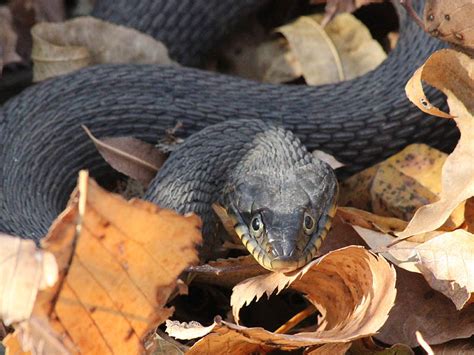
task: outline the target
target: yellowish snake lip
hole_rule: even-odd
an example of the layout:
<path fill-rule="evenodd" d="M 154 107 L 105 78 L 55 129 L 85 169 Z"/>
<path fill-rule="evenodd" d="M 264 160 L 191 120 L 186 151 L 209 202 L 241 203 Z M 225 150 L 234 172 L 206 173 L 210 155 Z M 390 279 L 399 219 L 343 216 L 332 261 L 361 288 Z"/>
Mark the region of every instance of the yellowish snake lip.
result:
<path fill-rule="evenodd" d="M 296 258 L 280 256 L 279 257 L 273 258 L 270 262 L 270 266 L 272 271 L 279 272 L 290 272 L 295 270 L 305 265 L 306 261 L 306 258 Z"/>

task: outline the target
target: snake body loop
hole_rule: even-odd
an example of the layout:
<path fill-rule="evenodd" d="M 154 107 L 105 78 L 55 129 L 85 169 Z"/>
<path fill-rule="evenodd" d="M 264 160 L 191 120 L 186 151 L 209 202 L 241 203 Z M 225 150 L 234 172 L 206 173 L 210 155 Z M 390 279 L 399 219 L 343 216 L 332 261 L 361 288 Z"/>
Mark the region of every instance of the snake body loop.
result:
<path fill-rule="evenodd" d="M 224 123 L 232 119 L 260 119 L 290 129 L 308 149 L 322 149 L 347 165 L 348 171 L 355 171 L 379 161 L 413 142 L 425 142 L 442 149 L 453 147 L 458 132 L 451 122 L 426 116 L 408 102 L 404 92 L 405 83 L 414 71 L 440 44 L 426 35 L 401 12 L 401 31 L 398 45 L 380 67 L 362 77 L 346 82 L 318 87 L 289 86 L 264 84 L 189 68 L 164 67 L 153 65 L 101 65 L 88 68 L 33 86 L 8 102 L 0 110 L 0 230 L 36 240 L 43 236 L 51 222 L 62 209 L 75 183 L 78 170 L 88 167 L 93 175 L 102 175 L 108 168 L 80 127 L 83 123 L 98 136 L 133 136 L 154 143 L 180 121 L 178 136 L 186 137 L 216 123 Z M 198 64 L 205 53 L 241 15 L 253 11 L 265 1 L 251 0 L 141 0 L 137 2 L 98 0 L 94 14 L 105 19 L 134 26 L 165 41 L 173 57 L 185 64 Z M 222 138 L 208 144 L 209 150 L 201 153 L 211 156 L 227 149 L 229 142 L 223 133 Z M 204 174 L 192 177 L 214 191 L 221 189 L 220 183 L 210 183 Z M 443 106 L 443 98 L 432 90 L 426 90 L 433 104 Z M 229 164 L 229 159 L 216 157 L 215 164 Z M 170 181 L 180 178 L 180 174 L 170 169 Z"/>

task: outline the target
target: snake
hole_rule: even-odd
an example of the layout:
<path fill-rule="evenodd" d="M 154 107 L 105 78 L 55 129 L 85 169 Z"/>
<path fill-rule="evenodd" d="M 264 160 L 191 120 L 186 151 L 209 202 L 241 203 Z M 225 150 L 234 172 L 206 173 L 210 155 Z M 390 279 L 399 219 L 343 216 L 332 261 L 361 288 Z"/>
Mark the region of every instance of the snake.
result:
<path fill-rule="evenodd" d="M 247 15 L 252 14 L 268 2 L 264 0 L 140 0 L 136 2 L 97 0 L 93 15 L 99 18 L 135 28 L 165 42 L 172 58 L 183 66 L 168 66 L 137 64 L 107 64 L 93 66 L 34 85 L 5 103 L 0 109 L 0 231 L 37 241 L 44 236 L 49 226 L 66 204 L 79 170 L 86 168 L 99 179 L 110 173 L 110 169 L 80 127 L 85 124 L 97 137 L 116 136 L 131 136 L 153 143 L 175 127 L 175 135 L 186 139 L 173 151 L 144 196 L 149 200 L 182 213 L 194 211 L 203 218 L 204 252 L 212 253 L 215 243 L 216 218 L 210 203 L 218 202 L 225 208 L 242 243 L 261 265 L 270 270 L 288 271 L 302 266 L 314 257 L 326 234 L 334 214 L 337 192 L 337 179 L 333 171 L 309 152 L 315 149 L 324 150 L 345 164 L 344 171 L 348 174 L 361 170 L 397 152 L 410 143 L 422 142 L 444 150 L 452 149 L 459 134 L 452 122 L 425 115 L 407 101 L 404 91 L 405 82 L 429 55 L 444 45 L 426 34 L 396 5 L 400 21 L 400 33 L 397 45 L 382 64 L 365 75 L 352 80 L 318 87 L 266 84 L 199 69 L 207 54 Z M 433 105 L 444 107 L 444 96 L 428 87 L 426 93 Z M 424 5 L 419 1 L 417 11 Z"/>

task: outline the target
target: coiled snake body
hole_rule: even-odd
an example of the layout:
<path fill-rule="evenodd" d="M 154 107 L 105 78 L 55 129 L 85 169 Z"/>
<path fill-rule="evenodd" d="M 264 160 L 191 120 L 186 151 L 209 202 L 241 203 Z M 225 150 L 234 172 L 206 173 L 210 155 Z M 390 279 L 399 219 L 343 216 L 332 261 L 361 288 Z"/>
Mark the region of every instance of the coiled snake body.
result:
<path fill-rule="evenodd" d="M 36 85 L 8 102 L 0 109 L 0 230 L 35 239 L 42 237 L 48 226 L 63 207 L 74 184 L 79 168 L 89 168 L 92 174 L 101 175 L 107 166 L 79 126 L 84 123 L 98 137 L 127 135 L 154 142 L 179 122 L 183 125 L 177 134 L 187 136 L 215 123 L 222 123 L 216 131 L 223 130 L 222 135 L 214 134 L 215 142 L 206 142 L 207 151 L 200 150 L 201 162 L 209 161 L 205 157 L 227 151 L 232 141 L 225 133 L 226 121 L 240 118 L 242 127 L 251 126 L 241 134 L 253 136 L 262 133 L 262 127 L 278 131 L 273 124 L 282 126 L 292 131 L 306 147 L 322 149 L 347 164 L 349 172 L 358 170 L 396 152 L 411 142 L 426 142 L 440 148 L 451 147 L 458 133 L 450 122 L 424 116 L 407 101 L 404 92 L 405 83 L 413 72 L 440 44 L 426 35 L 401 12 L 401 32 L 398 45 L 381 66 L 364 76 L 351 81 L 318 87 L 268 85 L 189 68 L 164 67 L 151 65 L 104 65 L 92 67 Z M 265 1 L 253 0 L 179 0 L 141 0 L 137 2 L 99 0 L 94 13 L 98 17 L 132 26 L 163 40 L 168 46 L 172 56 L 183 64 L 192 65 L 199 63 L 203 56 L 241 15 L 253 11 Z M 211 181 L 204 175 L 184 174 L 200 182 L 204 194 L 223 189 L 224 182 Z M 243 149 L 251 149 L 256 146 L 248 142 L 237 150 L 232 150 L 233 158 L 215 158 L 214 167 L 241 159 L 246 153 Z M 317 213 L 327 216 L 334 191 L 331 183 L 317 195 L 327 196 L 317 202 L 324 208 Z M 168 185 L 184 177 L 170 161 L 166 170 L 169 174 Z M 315 181 L 322 181 L 318 174 L 326 165 L 307 160 L 307 164 L 320 166 L 313 174 Z M 427 90 L 433 104 L 442 105 L 442 96 Z M 302 148 L 296 142 L 289 156 Z M 269 126 L 253 118 L 273 122 Z M 151 189 L 147 198 L 155 199 Z M 181 195 L 181 201 L 186 201 L 187 196 Z M 203 143 L 208 138 L 201 133 Z M 301 158 L 287 160 L 296 163 Z M 160 189 L 169 187 L 163 184 Z"/>

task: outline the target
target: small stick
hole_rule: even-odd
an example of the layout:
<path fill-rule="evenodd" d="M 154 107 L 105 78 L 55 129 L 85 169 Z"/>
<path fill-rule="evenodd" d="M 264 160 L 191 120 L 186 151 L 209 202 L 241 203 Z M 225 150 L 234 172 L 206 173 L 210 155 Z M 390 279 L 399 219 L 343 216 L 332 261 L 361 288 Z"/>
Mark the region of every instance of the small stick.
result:
<path fill-rule="evenodd" d="M 316 309 L 312 304 L 305 309 L 297 314 L 277 329 L 274 333 L 282 334 L 286 333 L 292 329 L 297 325 L 310 316 L 316 312 Z"/>
<path fill-rule="evenodd" d="M 404 7 L 407 12 L 414 20 L 420 27 L 422 30 L 426 32 L 426 29 L 423 21 L 419 16 L 413 7 L 413 3 L 412 0 L 400 0 L 400 4 Z"/>

